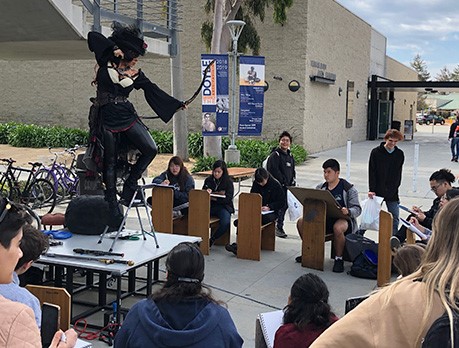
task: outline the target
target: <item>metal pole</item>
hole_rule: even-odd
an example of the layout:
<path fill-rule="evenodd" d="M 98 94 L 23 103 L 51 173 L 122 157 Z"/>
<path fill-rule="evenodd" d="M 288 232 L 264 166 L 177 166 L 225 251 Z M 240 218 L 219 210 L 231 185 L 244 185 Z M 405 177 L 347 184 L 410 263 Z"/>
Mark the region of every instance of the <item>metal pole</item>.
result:
<path fill-rule="evenodd" d="M 413 192 L 417 192 L 417 182 L 419 163 L 419 143 L 415 143 L 414 150 L 414 154 L 413 163 L 414 161 L 413 168 L 413 175 L 412 188 Z"/>
<path fill-rule="evenodd" d="M 231 101 L 232 99 L 231 108 L 231 145 L 227 148 L 236 150 L 237 146 L 235 145 L 236 129 L 236 83 L 237 61 L 237 43 L 238 39 L 233 37 L 232 65 L 232 92 Z"/>
<path fill-rule="evenodd" d="M 347 168 L 347 176 L 346 178 L 349 182 L 350 180 L 350 176 L 351 176 L 350 172 L 351 166 L 351 140 L 348 140 L 347 143 L 347 158 L 346 162 Z"/>

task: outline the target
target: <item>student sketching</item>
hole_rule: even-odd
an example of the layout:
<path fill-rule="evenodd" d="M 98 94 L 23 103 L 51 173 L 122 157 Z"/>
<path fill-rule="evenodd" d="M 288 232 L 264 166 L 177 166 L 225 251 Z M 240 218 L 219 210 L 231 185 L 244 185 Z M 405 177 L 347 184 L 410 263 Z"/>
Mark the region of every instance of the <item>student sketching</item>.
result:
<path fill-rule="evenodd" d="M 21 206 L 15 204 L 0 196 L 0 284 L 10 284 L 13 280 L 14 269 L 23 255 L 23 253 L 20 247 L 23 234 L 23 226 L 31 219 Z M 12 301 L 0 295 L 0 347 L 16 348 L 14 347 L 42 348 L 40 333 L 32 309 L 23 303 Z M 71 328 L 65 332 L 66 340 L 61 340 L 64 333 L 60 330 L 55 334 L 49 348 L 71 348 L 75 346 L 77 338 L 76 332 Z"/>
<path fill-rule="evenodd" d="M 39 328 L 41 327 L 41 309 L 39 300 L 25 288 L 19 286 L 19 276 L 27 272 L 34 262 L 39 258 L 41 254 L 47 251 L 49 246 L 48 239 L 46 235 L 29 224 L 23 226 L 23 235 L 20 247 L 23 255 L 19 260 L 15 268 L 13 275 L 13 281 L 8 284 L 0 284 L 0 295 L 12 301 L 20 302 L 30 307 L 34 312 L 36 321 Z"/>
<path fill-rule="evenodd" d="M 260 194 L 262 198 L 262 205 L 261 212 L 266 212 L 262 216 L 261 224 L 264 225 L 274 221 L 278 218 L 278 211 L 283 206 L 285 198 L 284 197 L 284 192 L 279 182 L 263 168 L 257 168 L 254 175 L 254 180 L 250 192 Z M 225 246 L 226 250 L 237 255 L 237 243 L 232 243 Z M 237 228 L 238 220 L 235 219 L 234 224 Z"/>
<path fill-rule="evenodd" d="M 184 165 L 183 160 L 179 156 L 175 156 L 170 159 L 168 165 L 168 169 L 153 179 L 153 183 L 165 185 L 173 186 L 174 190 L 174 199 L 173 206 L 178 207 L 188 202 L 189 202 L 189 191 L 195 188 L 194 180 Z M 181 214 L 186 215 L 188 211 L 188 207 L 180 209 Z M 151 199 L 148 200 L 151 204 Z"/>
<path fill-rule="evenodd" d="M 211 197 L 210 215 L 215 216 L 219 218 L 219 225 L 216 231 L 210 238 L 210 246 L 212 246 L 216 240 L 222 236 L 230 229 L 231 215 L 234 211 L 233 199 L 234 191 L 234 187 L 232 179 L 229 177 L 226 163 L 221 160 L 217 160 L 212 167 L 212 174 L 206 178 L 203 185 L 203 189 L 207 190 L 210 193 L 222 195 L 225 197 Z"/>
<path fill-rule="evenodd" d="M 284 309 L 283 325 L 277 331 L 275 335 L 274 348 L 305 348 L 310 346 L 327 328 L 339 319 L 332 311 L 328 302 L 329 296 L 328 288 L 321 278 L 314 274 L 308 273 L 298 278 L 294 283 L 291 289 L 287 305 Z"/>
<path fill-rule="evenodd" d="M 236 348 L 242 347 L 243 342 L 227 309 L 211 296 L 211 291 L 203 285 L 205 261 L 199 247 L 189 242 L 183 242 L 174 247 L 168 255 L 165 263 L 166 273 L 166 280 L 163 286 L 149 298 L 138 302 L 131 308 L 119 331 L 115 337 L 115 348 L 160 348 L 175 347 L 200 348 L 204 347 L 209 348 L 217 347 Z"/>
<path fill-rule="evenodd" d="M 421 347 L 428 330 L 436 320 L 446 312 L 450 322 L 454 324 L 452 311 L 459 311 L 459 271 L 459 260 L 457 256 L 459 248 L 459 198 L 454 198 L 443 208 L 439 212 L 434 219 L 432 236 L 427 247 L 420 266 L 415 272 L 383 288 L 368 298 L 325 331 L 311 346 L 315 348 L 322 347 L 326 348 L 333 347 L 349 348 L 362 347 Z M 447 331 L 455 332 L 453 325 L 448 325 Z M 459 339 L 455 334 L 454 336 L 455 343 Z M 437 345 L 442 348 L 448 345 Z"/>

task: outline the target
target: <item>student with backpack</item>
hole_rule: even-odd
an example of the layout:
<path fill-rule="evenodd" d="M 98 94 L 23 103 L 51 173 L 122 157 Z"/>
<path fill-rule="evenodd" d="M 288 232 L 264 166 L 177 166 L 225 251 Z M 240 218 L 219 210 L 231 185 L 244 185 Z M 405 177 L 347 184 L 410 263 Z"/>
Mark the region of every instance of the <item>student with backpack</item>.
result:
<path fill-rule="evenodd" d="M 433 223 L 433 233 L 428 245 L 419 269 L 377 292 L 364 301 L 328 329 L 315 341 L 311 347 L 426 347 L 459 347 L 459 326 L 457 314 L 459 310 L 459 274 L 457 270 L 459 266 L 459 232 L 459 218 L 459 198 L 450 201 L 436 216 Z"/>

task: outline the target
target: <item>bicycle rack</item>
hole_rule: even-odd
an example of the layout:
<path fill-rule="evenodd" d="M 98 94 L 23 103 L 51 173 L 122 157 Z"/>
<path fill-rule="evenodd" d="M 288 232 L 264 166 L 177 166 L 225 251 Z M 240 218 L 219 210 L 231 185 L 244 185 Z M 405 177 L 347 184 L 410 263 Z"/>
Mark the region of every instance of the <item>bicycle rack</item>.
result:
<path fill-rule="evenodd" d="M 145 193 L 145 189 L 153 188 L 157 184 L 146 184 L 144 185 L 139 185 L 135 191 L 128 205 L 122 221 L 117 231 L 114 239 L 110 247 L 109 252 L 112 252 L 115 244 L 118 239 L 121 232 L 124 228 L 128 217 L 129 212 L 132 207 L 135 207 L 137 214 L 138 220 L 141 228 L 143 239 L 146 240 L 146 234 L 150 235 L 155 239 L 156 248 L 160 248 L 156 236 L 156 232 L 153 225 L 151 217 L 148 211 L 148 206 L 146 200 Z M 146 231 L 143 226 L 141 219 L 139 207 L 144 205 L 148 220 L 151 230 L 150 232 Z M 108 231 L 109 227 L 107 224 L 98 242 L 100 244 Z M 138 193 L 140 193 L 143 201 L 136 199 Z"/>

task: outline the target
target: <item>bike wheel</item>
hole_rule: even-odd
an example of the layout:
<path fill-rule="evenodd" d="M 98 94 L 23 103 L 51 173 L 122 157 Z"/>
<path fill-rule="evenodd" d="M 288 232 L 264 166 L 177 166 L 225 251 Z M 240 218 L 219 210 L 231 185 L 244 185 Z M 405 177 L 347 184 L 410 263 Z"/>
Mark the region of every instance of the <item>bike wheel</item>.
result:
<path fill-rule="evenodd" d="M 56 204 L 56 192 L 53 185 L 50 181 L 43 179 L 37 179 L 33 181 L 27 191 L 23 195 L 23 200 L 26 205 L 33 210 L 40 216 L 42 216 L 48 213 L 51 213 L 54 208 Z"/>
<path fill-rule="evenodd" d="M 66 197 L 66 189 L 65 185 L 61 183 L 61 179 L 50 169 L 47 169 L 43 168 L 36 172 L 34 176 L 38 179 L 44 179 L 50 182 L 53 186 L 56 193 L 56 202 L 59 203 Z"/>

